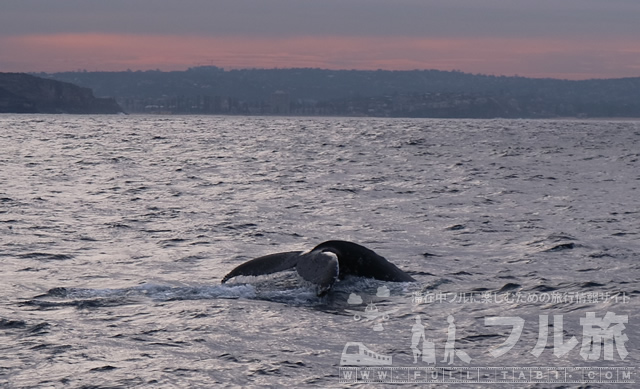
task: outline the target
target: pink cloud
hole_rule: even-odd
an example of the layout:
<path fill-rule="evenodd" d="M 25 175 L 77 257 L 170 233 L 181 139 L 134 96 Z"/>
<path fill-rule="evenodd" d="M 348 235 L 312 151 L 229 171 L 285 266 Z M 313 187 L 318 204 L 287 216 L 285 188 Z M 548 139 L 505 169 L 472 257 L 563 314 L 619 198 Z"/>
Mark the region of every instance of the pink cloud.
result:
<path fill-rule="evenodd" d="M 280 38 L 179 36 L 170 35 L 68 34 L 51 35 L 28 35 L 0 38 L 0 71 L 61 71 L 82 69 L 111 71 L 148 69 L 179 70 L 198 65 L 210 64 L 226 68 L 275 67 L 311 67 L 335 69 L 386 69 L 391 70 L 436 69 L 447 70 L 458 69 L 466 72 L 477 73 L 566 78 L 573 79 L 639 76 L 640 50 L 636 41 L 598 41 L 509 38 L 436 38 L 315 36 L 311 37 Z"/>

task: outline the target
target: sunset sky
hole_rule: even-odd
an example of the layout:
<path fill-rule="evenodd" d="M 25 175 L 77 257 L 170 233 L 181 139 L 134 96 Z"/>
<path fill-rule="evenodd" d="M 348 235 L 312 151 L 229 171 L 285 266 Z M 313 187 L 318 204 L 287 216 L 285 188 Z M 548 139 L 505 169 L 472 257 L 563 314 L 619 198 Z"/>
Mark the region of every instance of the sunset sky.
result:
<path fill-rule="evenodd" d="M 640 0 L 181 0 L 0 0 L 0 72 L 52 72 L 84 69 L 91 71 L 148 70 L 181 70 L 200 65 L 213 65 L 225 68 L 269 68 L 310 67 L 336 69 L 379 69 L 398 70 L 421 69 L 459 70 L 472 73 L 577 79 L 627 77 L 640 77 Z"/>

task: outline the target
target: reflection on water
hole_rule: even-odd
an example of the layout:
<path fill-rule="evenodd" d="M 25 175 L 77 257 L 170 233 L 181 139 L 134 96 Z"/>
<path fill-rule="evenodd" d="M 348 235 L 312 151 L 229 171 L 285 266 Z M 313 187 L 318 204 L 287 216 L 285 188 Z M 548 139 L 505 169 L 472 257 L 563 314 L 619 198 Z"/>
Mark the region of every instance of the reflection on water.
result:
<path fill-rule="evenodd" d="M 638 366 L 639 229 L 640 133 L 638 122 L 487 120 L 440 120 L 295 118 L 0 115 L 0 157 L 0 384 L 12 387 L 108 387 L 252 385 L 340 386 L 338 369 L 345 344 L 358 342 L 379 355 L 392 356 L 392 367 L 413 366 L 412 329 L 420 314 L 425 337 L 434 345 L 437 366 L 444 366 L 449 315 L 455 318 L 455 348 L 469 356 L 469 366 L 585 366 L 581 353 L 584 320 L 590 311 L 598 318 L 628 315 L 624 330 L 629 355 L 623 360 L 616 348 L 613 360 L 589 361 L 595 366 Z M 308 249 L 328 239 L 351 240 L 368 246 L 411 274 L 419 283 L 383 283 L 374 280 L 346 279 L 323 299 L 292 273 L 239 280 L 220 286 L 221 277 L 244 260 L 273 252 Z M 518 317 L 524 322 L 518 341 L 501 357 L 493 353 L 509 336 L 508 326 L 486 326 L 485 318 Z M 565 340 L 576 339 L 577 345 L 562 356 L 554 356 L 554 316 L 561 316 Z M 366 307 L 372 305 L 389 316 L 366 319 Z M 546 345 L 538 345 L 544 316 L 549 330 Z M 375 293 L 384 285 L 389 288 L 389 297 Z M 363 311 L 359 322 L 350 311 Z"/>

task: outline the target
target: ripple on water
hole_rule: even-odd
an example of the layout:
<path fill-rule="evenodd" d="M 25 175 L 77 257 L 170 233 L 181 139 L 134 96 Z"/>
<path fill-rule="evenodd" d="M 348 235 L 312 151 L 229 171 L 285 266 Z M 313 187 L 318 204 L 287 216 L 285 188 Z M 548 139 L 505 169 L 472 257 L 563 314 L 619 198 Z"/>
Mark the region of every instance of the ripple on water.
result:
<path fill-rule="evenodd" d="M 578 346 L 559 360 L 548 345 L 536 360 L 530 352 L 537 341 L 539 315 L 563 315 L 565 335 L 580 339 L 585 312 L 627 314 L 628 358 L 611 363 L 638 366 L 637 320 L 640 268 L 637 150 L 640 146 L 637 122 L 573 121 L 359 119 L 355 118 L 163 117 L 130 116 L 122 117 L 28 116 L 2 115 L 0 121 L 3 132 L 0 177 L 0 298 L 0 387 L 7 378 L 17 386 L 192 387 L 231 386 L 340 386 L 337 368 L 345 342 L 361 342 L 379 353 L 394 355 L 394 366 L 413 366 L 409 339 L 416 315 L 422 315 L 426 336 L 434 340 L 440 360 L 450 315 L 456 319 L 458 341 L 476 365 L 583 366 Z M 318 299 L 313 288 L 286 274 L 220 285 L 218 280 L 240 261 L 279 251 L 304 250 L 328 239 L 346 239 L 367 245 L 418 279 L 417 285 L 388 284 L 390 297 L 377 297 L 378 281 L 351 279 L 339 283 L 331 295 Z M 517 316 L 527 320 L 518 344 L 500 360 L 487 353 L 502 343 L 506 334 L 484 325 L 484 317 Z M 375 332 L 373 321 L 355 320 L 352 311 L 364 311 L 370 303 L 381 311 L 394 310 Z M 562 296 L 563 300 L 546 303 L 482 300 L 490 296 Z M 444 300 L 418 304 L 411 298 L 419 293 Z M 581 294 L 609 299 L 586 303 L 576 301 Z M 361 296 L 363 304 L 348 304 L 352 293 Z"/>

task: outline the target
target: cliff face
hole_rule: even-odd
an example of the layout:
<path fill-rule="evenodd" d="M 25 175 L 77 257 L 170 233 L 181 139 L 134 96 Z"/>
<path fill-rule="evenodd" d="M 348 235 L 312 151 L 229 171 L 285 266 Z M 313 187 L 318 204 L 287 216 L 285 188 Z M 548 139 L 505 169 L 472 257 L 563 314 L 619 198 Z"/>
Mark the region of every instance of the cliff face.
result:
<path fill-rule="evenodd" d="M 114 114 L 124 112 L 114 99 L 94 97 L 91 89 L 77 86 L 69 83 L 35 77 L 27 74 L 19 73 L 0 73 L 0 113 L 59 113 L 82 114 Z"/>

